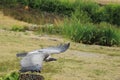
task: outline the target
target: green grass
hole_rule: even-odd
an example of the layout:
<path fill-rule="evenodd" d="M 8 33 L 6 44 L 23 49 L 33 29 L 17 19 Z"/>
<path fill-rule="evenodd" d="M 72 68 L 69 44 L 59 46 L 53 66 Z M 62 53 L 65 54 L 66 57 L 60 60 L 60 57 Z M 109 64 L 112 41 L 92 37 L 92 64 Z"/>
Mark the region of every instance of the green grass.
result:
<path fill-rule="evenodd" d="M 74 19 L 65 20 L 63 24 L 56 26 L 52 26 L 44 27 L 37 31 L 38 32 L 43 32 L 51 34 L 56 34 L 63 35 L 63 36 L 68 38 L 74 41 L 79 43 L 92 44 L 107 46 L 120 46 L 120 32 L 119 28 L 114 27 L 106 23 L 102 23 L 99 25 L 94 25 L 90 23 L 83 24 L 79 19 L 73 18 Z"/>
<path fill-rule="evenodd" d="M 8 74 L 4 77 L 0 79 L 1 80 L 18 80 L 19 76 L 19 73 L 14 71 L 15 72 L 10 72 L 12 73 Z"/>

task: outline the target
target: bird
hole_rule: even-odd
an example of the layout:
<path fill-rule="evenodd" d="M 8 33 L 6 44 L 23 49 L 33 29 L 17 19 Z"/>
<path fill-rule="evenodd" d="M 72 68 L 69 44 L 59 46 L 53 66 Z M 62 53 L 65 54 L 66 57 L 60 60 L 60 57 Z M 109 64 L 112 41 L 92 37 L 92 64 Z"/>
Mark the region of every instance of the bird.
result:
<path fill-rule="evenodd" d="M 22 73 L 26 72 L 30 72 L 28 71 L 33 72 L 39 72 L 40 73 L 43 66 L 42 63 L 43 65 L 43 61 L 49 62 L 50 61 L 56 61 L 57 59 L 51 57 L 51 54 L 57 54 L 65 52 L 69 47 L 70 45 L 70 43 L 65 43 L 67 44 L 61 44 L 57 46 L 55 46 L 44 48 L 38 50 L 34 50 L 29 52 L 19 53 L 16 54 L 17 57 L 21 57 L 22 58 L 20 62 L 21 68 L 19 71 Z"/>

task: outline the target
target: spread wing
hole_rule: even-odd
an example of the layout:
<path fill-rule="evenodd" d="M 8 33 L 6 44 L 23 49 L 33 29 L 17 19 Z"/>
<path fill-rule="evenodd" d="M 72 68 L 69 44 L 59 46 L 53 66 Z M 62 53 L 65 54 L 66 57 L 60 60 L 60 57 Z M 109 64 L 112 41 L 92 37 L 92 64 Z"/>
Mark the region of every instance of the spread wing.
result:
<path fill-rule="evenodd" d="M 66 43 L 68 44 L 64 44 L 62 45 L 56 46 L 45 48 L 39 50 L 35 50 L 27 53 L 28 54 L 24 53 L 19 53 L 18 52 L 17 57 L 24 57 L 29 54 L 40 53 L 53 54 L 61 53 L 65 51 L 69 48 L 70 44 L 71 43 Z"/>
<path fill-rule="evenodd" d="M 50 47 L 38 50 L 38 52 L 41 52 L 49 54 L 56 54 L 64 52 L 69 48 L 70 44 L 70 43 L 66 44 L 53 47 Z"/>

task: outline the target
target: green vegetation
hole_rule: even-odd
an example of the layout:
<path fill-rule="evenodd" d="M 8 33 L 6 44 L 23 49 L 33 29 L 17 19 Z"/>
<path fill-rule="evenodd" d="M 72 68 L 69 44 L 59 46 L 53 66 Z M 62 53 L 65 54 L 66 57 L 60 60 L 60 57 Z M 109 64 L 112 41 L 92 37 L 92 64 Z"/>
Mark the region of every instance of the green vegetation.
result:
<path fill-rule="evenodd" d="M 98 27 L 93 25 L 94 24 L 85 24 L 85 25 L 78 23 L 80 22 L 76 23 L 78 22 L 74 22 L 66 25 L 64 25 L 63 29 L 63 33 L 64 33 L 70 37 L 73 41 L 77 42 L 81 42 L 87 44 L 94 44 L 108 46 L 116 45 L 120 45 L 120 31 L 117 30 L 117 29 L 110 27 L 112 26 L 107 26 L 103 27 L 103 26 Z M 68 29 L 68 28 L 72 28 L 73 29 Z M 66 32 L 67 30 L 67 34 Z"/>
<path fill-rule="evenodd" d="M 69 20 L 65 20 L 63 24 L 58 27 L 59 26 L 48 27 L 44 27 L 37 31 L 53 34 L 60 34 L 65 36 L 66 37 L 67 37 L 76 42 L 88 44 L 94 44 L 108 46 L 115 46 L 115 45 L 119 46 L 120 44 L 120 30 L 116 28 L 111 26 L 111 25 L 106 23 L 102 23 L 99 25 L 98 26 L 96 25 L 90 24 L 92 23 L 87 24 L 83 24 L 78 20 L 72 19 L 71 21 Z"/>
<path fill-rule="evenodd" d="M 14 7 L 19 4 L 19 5 L 26 6 L 31 7 L 29 8 L 37 9 L 43 11 L 50 12 L 48 13 L 53 13 L 62 14 L 62 15 L 71 17 L 73 13 L 75 16 L 76 11 L 78 12 L 77 17 L 77 18 L 82 20 L 80 15 L 88 15 L 86 16 L 90 18 L 91 19 L 89 20 L 95 23 L 99 23 L 104 21 L 112 24 L 120 26 L 120 21 L 119 23 L 120 17 L 120 4 L 111 4 L 103 6 L 101 6 L 96 3 L 91 1 L 87 1 L 87 2 L 84 0 L 76 0 L 72 2 L 71 2 L 68 0 L 68 1 L 52 0 L 33 0 L 35 1 L 31 0 L 9 0 L 11 1 L 5 0 L 1 0 L 1 2 L 3 5 L 3 7 L 5 3 L 6 4 L 9 6 L 9 5 L 13 5 Z"/>
<path fill-rule="evenodd" d="M 1 80 L 18 80 L 19 76 L 19 73 L 17 72 L 13 72 L 9 74 L 8 74 L 4 77 L 0 79 Z"/>
<path fill-rule="evenodd" d="M 17 32 L 21 31 L 26 32 L 24 31 L 28 30 L 28 28 L 24 26 L 13 25 L 11 29 L 11 31 L 19 31 Z"/>
<path fill-rule="evenodd" d="M 64 35 L 72 40 L 76 42 L 88 44 L 94 44 L 108 46 L 115 46 L 115 45 L 119 46 L 120 44 L 120 30 L 118 30 L 118 29 L 120 25 L 120 5 L 118 4 L 111 4 L 103 6 L 101 6 L 94 2 L 89 1 L 87 2 L 83 0 L 79 1 L 80 0 L 76 0 L 72 2 L 68 0 L 69 1 L 51 0 L 33 0 L 35 1 L 29 0 L 13 0 L 9 1 L 5 0 L 1 0 L 4 1 L 1 3 L 5 4 L 6 2 L 6 4 L 10 3 L 11 4 L 15 7 L 17 5 L 27 6 L 33 9 L 38 9 L 36 10 L 44 11 L 49 13 L 53 13 L 57 14 L 62 15 L 66 18 L 62 24 L 58 24 L 57 26 L 52 26 L 44 27 L 40 28 L 37 32 L 42 32 L 54 34 L 60 34 Z M 11 30 L 14 31 L 24 31 L 28 28 L 23 27 L 13 26 Z M 115 26 L 113 25 L 117 25 L 117 27 Z"/>

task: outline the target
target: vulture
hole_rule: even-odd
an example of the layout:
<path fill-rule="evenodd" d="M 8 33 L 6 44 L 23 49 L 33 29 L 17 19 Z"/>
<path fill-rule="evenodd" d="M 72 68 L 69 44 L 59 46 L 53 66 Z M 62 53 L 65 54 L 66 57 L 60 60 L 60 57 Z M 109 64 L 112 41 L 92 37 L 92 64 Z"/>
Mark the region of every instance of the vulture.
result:
<path fill-rule="evenodd" d="M 44 48 L 37 50 L 31 51 L 31 52 L 17 53 L 16 55 L 17 57 L 21 57 L 22 58 L 20 62 L 21 67 L 20 72 L 29 72 L 27 71 L 36 72 L 41 72 L 43 61 L 56 61 L 57 59 L 51 57 L 51 54 L 58 54 L 64 52 L 69 48 L 70 44 L 71 43 L 65 43 L 67 44 L 63 44 L 56 46 L 55 46 Z"/>

